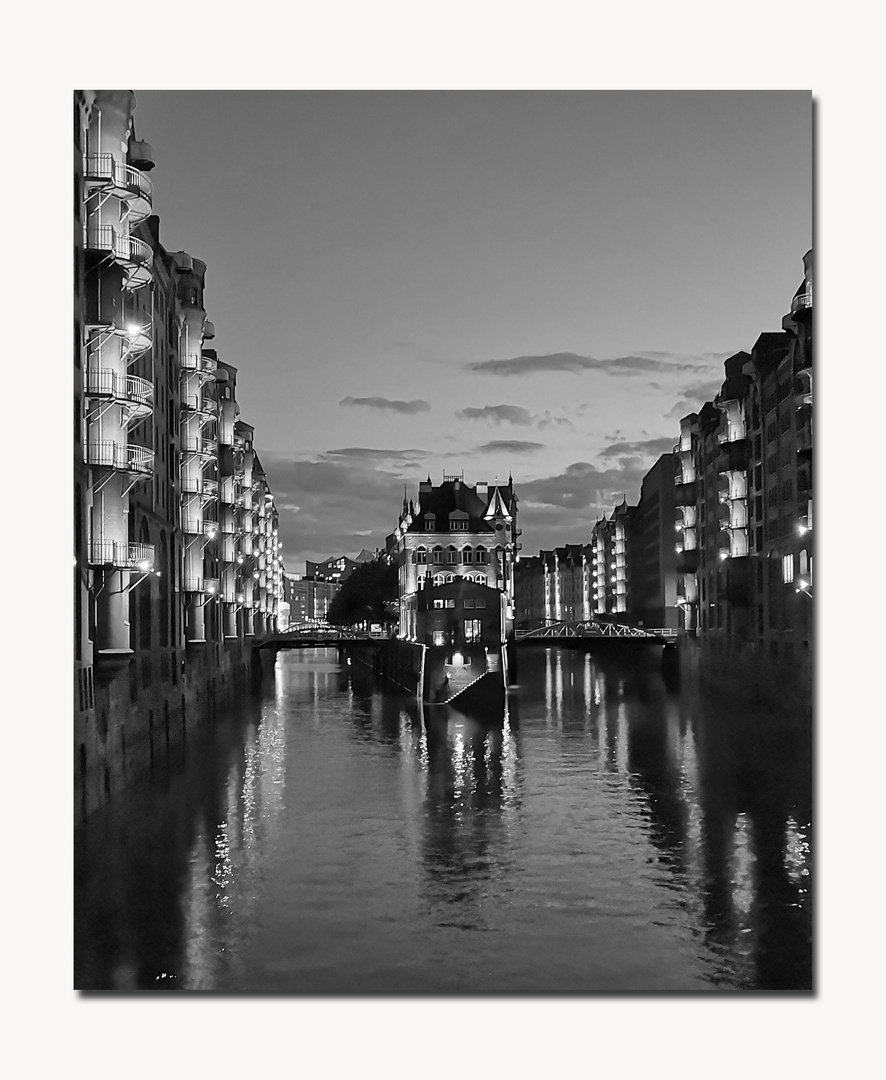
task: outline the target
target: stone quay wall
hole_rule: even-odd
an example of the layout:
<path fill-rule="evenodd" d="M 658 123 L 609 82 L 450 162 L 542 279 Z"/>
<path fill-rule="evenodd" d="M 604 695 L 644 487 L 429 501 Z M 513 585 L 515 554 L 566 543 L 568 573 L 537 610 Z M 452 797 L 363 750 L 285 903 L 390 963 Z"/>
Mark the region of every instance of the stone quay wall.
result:
<path fill-rule="evenodd" d="M 189 732 L 207 723 L 261 684 L 262 679 L 273 670 L 275 655 L 251 642 L 235 641 L 219 644 L 208 643 L 195 650 L 166 649 L 132 657 L 127 669 L 105 685 L 95 680 L 93 708 L 75 712 L 75 770 L 74 777 L 75 823 L 79 823 L 128 785 L 154 768 L 166 766 L 171 752 L 187 740 Z"/>

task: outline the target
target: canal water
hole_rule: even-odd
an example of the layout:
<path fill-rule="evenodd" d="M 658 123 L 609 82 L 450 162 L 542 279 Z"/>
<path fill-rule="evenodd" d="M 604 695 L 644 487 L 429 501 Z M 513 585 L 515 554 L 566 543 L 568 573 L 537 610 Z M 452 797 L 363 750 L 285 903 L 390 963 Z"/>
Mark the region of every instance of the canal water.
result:
<path fill-rule="evenodd" d="M 665 685 L 657 653 L 594 656 L 560 647 L 523 646 L 518 680 L 503 718 L 492 724 L 445 706 L 421 707 L 333 649 L 280 652 L 268 692 L 194 736 L 176 759 L 90 818 L 75 840 L 75 986 L 80 989 L 138 989 L 321 994 L 685 992 L 812 989 L 812 780 L 810 731 L 796 722 Z"/>

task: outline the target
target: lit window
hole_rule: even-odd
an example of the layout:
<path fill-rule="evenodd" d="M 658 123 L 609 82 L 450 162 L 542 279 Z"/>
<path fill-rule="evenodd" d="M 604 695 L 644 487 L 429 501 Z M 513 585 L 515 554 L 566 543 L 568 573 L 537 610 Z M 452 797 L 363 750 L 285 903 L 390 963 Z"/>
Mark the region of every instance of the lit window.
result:
<path fill-rule="evenodd" d="M 801 576 L 805 576 L 809 570 L 809 563 L 807 551 L 804 548 L 799 554 L 798 567 L 799 565 L 799 572 Z"/>
<path fill-rule="evenodd" d="M 472 643 L 479 642 L 481 637 L 481 620 L 477 619 L 471 619 L 464 622 L 465 632 L 465 639 L 466 643 Z"/>
<path fill-rule="evenodd" d="M 782 561 L 783 583 L 789 583 L 794 581 L 794 557 L 792 553 L 783 556 Z"/>
<path fill-rule="evenodd" d="M 444 609 L 444 599 L 436 599 L 432 602 L 435 609 Z"/>

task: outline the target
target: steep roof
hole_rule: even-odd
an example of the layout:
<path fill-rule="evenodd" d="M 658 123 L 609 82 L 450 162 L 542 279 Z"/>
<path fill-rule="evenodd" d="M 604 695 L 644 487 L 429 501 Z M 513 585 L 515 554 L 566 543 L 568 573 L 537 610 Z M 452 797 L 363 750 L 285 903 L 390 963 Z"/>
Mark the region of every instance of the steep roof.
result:
<path fill-rule="evenodd" d="M 468 526 L 467 532 L 494 532 L 493 526 L 484 518 L 487 507 L 487 501 L 478 495 L 475 488 L 460 481 L 447 481 L 436 487 L 432 487 L 430 491 L 420 489 L 418 507 L 407 532 L 412 533 L 428 531 L 448 531 L 448 523 L 451 513 L 460 511 L 467 516 Z M 432 530 L 425 529 L 425 516 L 433 513 L 436 527 Z"/>

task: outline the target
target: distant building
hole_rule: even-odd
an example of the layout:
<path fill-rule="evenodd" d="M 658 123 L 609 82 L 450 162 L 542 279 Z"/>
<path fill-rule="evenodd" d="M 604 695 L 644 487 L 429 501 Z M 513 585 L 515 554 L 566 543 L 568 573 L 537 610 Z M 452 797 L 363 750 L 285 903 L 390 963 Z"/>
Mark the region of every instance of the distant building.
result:
<path fill-rule="evenodd" d="M 589 621 L 592 610 L 592 549 L 590 545 L 571 544 L 549 550 L 541 550 L 539 555 L 520 559 L 516 568 L 516 624 L 544 621 L 549 622 L 563 621 L 572 622 Z"/>
<path fill-rule="evenodd" d="M 608 517 L 604 516 L 592 527 L 591 546 L 593 550 L 593 598 L 592 611 L 598 616 L 626 614 L 631 606 L 632 596 L 630 589 L 631 579 L 629 560 L 629 532 L 636 507 L 630 507 L 624 498 Z"/>
<path fill-rule="evenodd" d="M 306 560 L 305 578 L 319 582 L 331 582 L 339 584 L 346 580 L 357 566 L 364 562 L 372 561 L 376 558 L 375 554 L 363 549 L 354 560 L 344 555 L 338 556 L 332 556 L 320 562 L 314 562 Z"/>
<path fill-rule="evenodd" d="M 295 573 L 284 572 L 284 600 L 290 605 L 289 616 L 290 625 L 313 625 L 326 623 L 330 605 L 341 587 L 337 582 L 317 580 Z"/>
<path fill-rule="evenodd" d="M 632 621 L 649 628 L 676 628 L 678 624 L 674 485 L 675 454 L 663 454 L 645 475 L 641 483 L 640 499 L 630 520 L 629 557 L 631 585 L 628 608 Z"/>
<path fill-rule="evenodd" d="M 416 630 L 417 593 L 428 579 L 436 586 L 464 578 L 503 592 L 505 602 L 504 633 L 509 633 L 513 623 L 515 594 L 514 569 L 518 549 L 517 502 L 511 478 L 505 485 L 480 482 L 475 485 L 465 484 L 462 475 L 444 475 L 442 484 L 434 487 L 429 477 L 419 485 L 418 505 L 405 497 L 398 525 L 389 542 L 389 555 L 399 566 L 400 636 L 414 641 Z"/>

